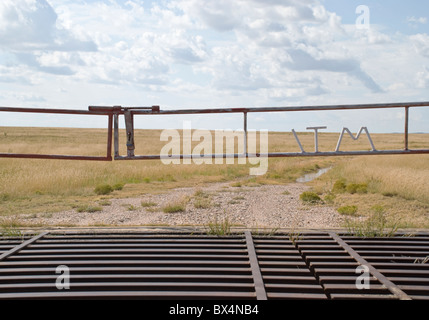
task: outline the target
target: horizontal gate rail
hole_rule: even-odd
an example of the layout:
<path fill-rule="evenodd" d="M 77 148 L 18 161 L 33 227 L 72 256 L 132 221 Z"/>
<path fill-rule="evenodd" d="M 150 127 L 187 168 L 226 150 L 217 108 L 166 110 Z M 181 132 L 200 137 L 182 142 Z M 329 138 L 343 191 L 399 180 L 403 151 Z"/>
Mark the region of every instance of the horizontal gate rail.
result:
<path fill-rule="evenodd" d="M 83 115 L 92 115 L 107 116 L 108 120 L 107 139 L 106 156 L 94 156 L 72 155 L 44 154 L 0 153 L 0 158 L 15 158 L 38 159 L 74 160 L 108 161 L 112 161 L 112 136 L 113 116 L 112 112 L 78 110 L 68 109 L 27 108 L 0 107 L 0 112 L 30 113 L 53 114 Z"/>
<path fill-rule="evenodd" d="M 161 110 L 159 106 L 143 107 L 99 106 L 89 106 L 87 110 L 59 109 L 27 108 L 0 107 L 0 112 L 42 113 L 51 114 L 92 115 L 107 116 L 108 120 L 106 156 L 95 156 L 32 154 L 0 153 L 0 158 L 29 158 L 75 160 L 96 160 L 103 161 L 122 160 L 151 160 L 162 159 L 163 155 L 134 155 L 134 116 L 143 115 L 171 115 L 214 114 L 239 113 L 243 114 L 243 130 L 244 134 L 243 141 L 244 149 L 243 153 L 221 154 L 206 154 L 203 158 L 216 158 L 285 157 L 302 157 L 374 155 L 421 154 L 429 154 L 429 149 L 409 149 L 409 108 L 429 107 L 429 102 L 407 102 L 405 103 L 367 104 L 312 106 L 268 107 L 254 108 L 230 108 L 196 109 Z M 399 108 L 405 110 L 404 137 L 404 148 L 396 150 L 376 150 L 367 130 L 366 133 L 372 146 L 372 151 L 339 151 L 339 144 L 334 152 L 319 152 L 317 147 L 317 134 L 315 134 L 315 152 L 305 152 L 300 144 L 301 152 L 283 152 L 249 153 L 247 146 L 248 135 L 247 120 L 248 114 L 254 113 L 277 112 L 327 111 L 352 110 L 392 109 Z M 120 115 L 124 116 L 127 136 L 127 156 L 119 155 L 119 127 L 118 123 Z M 168 159 L 187 159 L 195 157 L 189 154 L 168 155 Z M 112 142 L 114 153 L 112 157 Z"/>

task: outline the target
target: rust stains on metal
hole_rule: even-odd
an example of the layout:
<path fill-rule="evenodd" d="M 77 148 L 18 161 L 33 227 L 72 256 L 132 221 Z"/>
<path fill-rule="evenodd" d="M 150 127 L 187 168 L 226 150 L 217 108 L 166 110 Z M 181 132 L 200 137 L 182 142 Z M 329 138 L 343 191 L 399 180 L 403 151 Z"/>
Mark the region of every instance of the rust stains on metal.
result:
<path fill-rule="evenodd" d="M 315 156 L 379 155 L 388 154 L 392 155 L 399 154 L 429 154 L 429 149 L 425 149 L 409 150 L 409 135 L 408 131 L 409 123 L 409 109 L 413 107 L 429 107 L 429 102 L 407 102 L 403 103 L 371 104 L 337 105 L 307 106 L 244 108 L 187 109 L 171 110 L 163 110 L 157 105 L 146 107 L 101 106 L 89 106 L 87 110 L 36 108 L 22 108 L 0 107 L 0 112 L 42 113 L 51 114 L 90 115 L 108 116 L 106 157 L 90 156 L 35 154 L 0 153 L 0 158 L 24 158 L 76 160 L 112 161 L 113 159 L 118 160 L 139 160 L 160 159 L 160 155 L 134 155 L 134 115 L 167 115 L 229 113 L 242 113 L 244 117 L 243 125 L 244 129 L 245 148 L 243 154 L 233 155 L 206 155 L 204 156 L 210 158 L 251 157 L 292 157 Z M 247 151 L 247 119 L 248 113 L 267 112 L 287 112 L 310 111 L 356 110 L 383 109 L 388 108 L 403 108 L 405 112 L 404 145 L 404 149 L 400 150 L 377 150 L 372 146 L 373 151 L 368 151 L 342 152 L 337 149 L 335 152 L 318 152 L 316 143 L 316 152 L 303 152 L 299 153 L 283 152 L 250 155 Z M 126 122 L 127 136 L 127 156 L 123 156 L 119 155 L 119 150 L 118 117 L 123 114 Z M 181 159 L 191 157 L 191 155 L 178 155 Z M 112 143 L 114 143 L 114 155 L 112 158 Z"/>
<path fill-rule="evenodd" d="M 338 299 L 342 300 L 357 299 L 396 299 L 429 300 L 429 263 L 419 263 L 429 255 L 429 233 L 418 233 L 411 237 L 400 234 L 385 238 L 362 238 L 351 235 L 328 232 L 280 233 L 268 235 L 253 234 L 249 231 L 234 233 L 228 236 L 209 236 L 204 233 L 170 232 L 60 232 L 50 231 L 28 239 L 21 245 L 21 239 L 0 237 L 0 299 L 76 299 L 85 298 L 108 299 L 242 299 L 253 300 Z M 362 262 L 371 268 L 368 288 L 363 289 L 356 286 L 356 269 Z M 58 265 L 70 268 L 70 288 L 59 290 L 56 286 L 56 281 L 59 276 L 56 272 Z"/>

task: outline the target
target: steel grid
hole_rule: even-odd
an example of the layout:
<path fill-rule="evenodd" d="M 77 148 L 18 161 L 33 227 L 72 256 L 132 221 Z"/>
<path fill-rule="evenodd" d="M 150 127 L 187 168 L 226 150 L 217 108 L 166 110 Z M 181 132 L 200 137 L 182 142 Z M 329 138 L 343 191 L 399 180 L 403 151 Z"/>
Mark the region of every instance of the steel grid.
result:
<path fill-rule="evenodd" d="M 345 234 L 328 232 L 286 233 L 263 236 L 246 231 L 227 236 L 209 236 L 203 233 L 114 232 L 110 233 L 49 232 L 41 233 L 33 237 L 5 237 L 0 240 L 0 299 L 172 299 L 176 300 L 231 299 L 259 300 L 330 299 L 362 299 L 429 300 L 429 234 L 421 233 L 411 236 L 398 235 L 386 238 L 361 238 Z M 55 284 L 59 276 L 55 269 L 62 264 L 70 269 L 70 289 L 58 289 Z M 358 289 L 356 268 L 361 265 L 368 266 L 370 280 L 368 289 Z"/>

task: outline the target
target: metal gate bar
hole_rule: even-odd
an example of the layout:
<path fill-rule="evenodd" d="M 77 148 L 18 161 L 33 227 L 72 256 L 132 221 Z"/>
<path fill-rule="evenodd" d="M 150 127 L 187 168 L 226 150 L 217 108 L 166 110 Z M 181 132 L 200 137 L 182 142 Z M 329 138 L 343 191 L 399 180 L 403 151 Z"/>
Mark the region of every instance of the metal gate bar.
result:
<path fill-rule="evenodd" d="M 160 110 L 159 106 L 130 108 L 118 106 L 113 107 L 101 106 L 90 106 L 88 110 L 105 112 L 110 110 L 114 110 L 115 123 L 114 130 L 115 160 L 156 160 L 161 159 L 166 156 L 160 155 L 134 155 L 133 120 L 133 115 L 170 115 L 203 114 L 243 113 L 243 143 L 244 149 L 243 153 L 225 154 L 204 154 L 204 158 L 237 158 L 260 157 L 272 158 L 283 157 L 315 157 L 338 156 L 375 155 L 423 154 L 429 154 L 429 149 L 409 149 L 409 109 L 412 107 L 429 107 L 429 102 L 410 102 L 408 103 L 372 104 L 318 106 L 281 107 L 263 108 L 245 108 L 199 109 Z M 331 152 L 322 152 L 318 151 L 317 137 L 317 131 L 315 134 L 315 152 L 308 152 L 304 151 L 294 131 L 293 132 L 302 152 L 286 152 L 248 153 L 247 142 L 248 129 L 247 124 L 248 113 L 279 112 L 320 111 L 350 110 L 390 109 L 391 108 L 403 108 L 405 112 L 404 139 L 404 148 L 399 150 L 376 150 L 369 135 L 368 130 L 364 127 L 372 147 L 372 151 L 339 151 L 337 146 L 336 150 Z M 122 113 L 125 117 L 127 135 L 127 155 L 122 157 L 119 153 L 119 135 L 118 118 Z M 187 154 L 176 155 L 168 155 L 168 159 L 191 159 L 195 155 Z"/>
<path fill-rule="evenodd" d="M 10 249 L 10 250 L 5 252 L 0 255 L 0 261 L 2 261 L 9 257 L 10 256 L 17 253 L 18 252 L 23 249 L 27 246 L 43 237 L 44 236 L 48 234 L 48 232 L 44 232 L 31 238 L 32 239 L 27 240 L 24 242 Z"/>
<path fill-rule="evenodd" d="M 0 299 L 194 299 L 244 299 L 248 300 L 265 299 L 412 299 L 429 300 L 429 235 L 423 233 L 412 236 L 398 235 L 386 238 L 362 238 L 350 235 L 329 232 L 283 233 L 265 236 L 247 231 L 227 236 L 208 236 L 204 233 L 108 232 L 80 233 L 67 232 L 63 233 L 48 232 L 18 242 L 16 238 L 0 238 L 0 249 L 4 247 L 0 262 Z M 356 269 L 363 261 L 371 270 L 369 288 L 360 289 L 356 286 L 357 276 Z M 56 283 L 60 275 L 57 271 L 57 266 L 68 266 L 70 273 L 70 289 L 57 288 Z"/>
<path fill-rule="evenodd" d="M 113 116 L 112 112 L 76 110 L 68 109 L 55 109 L 33 108 L 22 108 L 0 107 L 0 112 L 32 113 L 53 114 L 85 115 L 93 115 L 108 116 L 106 156 L 94 156 L 72 155 L 39 154 L 30 154 L 4 153 L 0 153 L 0 158 L 16 158 L 39 159 L 47 159 L 70 160 L 81 160 L 104 161 L 112 161 L 112 128 Z"/>
<path fill-rule="evenodd" d="M 363 258 L 350 246 L 342 239 L 336 234 L 332 232 L 328 234 L 350 255 L 361 265 L 367 266 L 372 276 L 373 276 L 385 286 L 391 292 L 401 300 L 411 300 L 409 296 L 377 270 L 376 268 Z"/>
<path fill-rule="evenodd" d="M 259 300 L 267 300 L 267 297 L 265 289 L 257 256 L 252 236 L 250 231 L 246 231 L 245 236 L 250 265 L 251 267 L 255 286 L 256 298 Z"/>
<path fill-rule="evenodd" d="M 428 299 L 429 285 L 429 236 L 426 234 L 418 234 L 410 237 L 404 236 L 400 236 L 385 238 L 380 238 L 362 239 L 350 237 L 342 234 L 341 238 L 361 256 L 386 277 L 413 300 Z"/>
<path fill-rule="evenodd" d="M 324 292 L 322 287 L 318 282 L 314 274 L 308 267 L 305 261 L 296 246 L 292 235 L 280 235 L 267 237 L 263 236 L 254 236 L 254 240 L 258 259 L 266 289 L 268 299 L 286 299 L 324 300 L 328 297 Z"/>
<path fill-rule="evenodd" d="M 231 154 L 205 154 L 204 158 L 214 158 L 285 157 L 304 157 L 335 156 L 418 154 L 429 154 L 429 149 L 409 149 L 409 108 L 429 107 L 429 102 L 408 102 L 406 103 L 368 104 L 342 105 L 311 106 L 272 107 L 266 108 L 233 108 L 199 109 L 161 110 L 159 106 L 145 107 L 99 106 L 89 106 L 87 110 L 56 109 L 0 107 L 0 112 L 44 113 L 57 114 L 90 115 L 108 116 L 107 143 L 106 157 L 38 154 L 26 154 L 0 153 L 0 157 L 13 158 L 63 159 L 68 160 L 98 160 L 102 161 L 123 160 L 148 160 L 161 159 L 162 155 L 135 155 L 134 134 L 134 115 L 174 115 L 242 113 L 243 117 L 243 143 L 244 149 L 243 153 Z M 305 152 L 299 142 L 301 152 L 248 153 L 248 132 L 247 123 L 248 113 L 281 112 L 321 111 L 352 110 L 389 109 L 392 108 L 400 108 L 405 110 L 404 137 L 404 148 L 397 150 L 375 150 L 367 130 L 365 130 L 372 146 L 372 151 L 339 151 L 338 146 L 336 150 L 331 152 L 319 152 L 317 144 L 317 133 L 315 133 L 315 152 Z M 124 116 L 126 125 L 127 155 L 122 157 L 119 153 L 119 127 L 118 120 L 120 115 Z M 193 158 L 191 154 L 170 155 L 168 159 L 176 159 Z M 112 142 L 114 146 L 114 155 L 112 158 Z"/>

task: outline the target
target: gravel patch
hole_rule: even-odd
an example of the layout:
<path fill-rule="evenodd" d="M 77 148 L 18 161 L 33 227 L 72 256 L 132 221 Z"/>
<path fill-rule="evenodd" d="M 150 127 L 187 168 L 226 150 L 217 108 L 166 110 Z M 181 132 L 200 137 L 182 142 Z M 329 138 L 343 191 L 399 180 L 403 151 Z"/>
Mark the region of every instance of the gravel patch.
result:
<path fill-rule="evenodd" d="M 41 224 L 45 226 L 185 226 L 205 226 L 214 221 L 222 222 L 226 219 L 235 226 L 260 229 L 261 228 L 308 228 L 312 229 L 341 228 L 345 220 L 335 209 L 327 205 L 304 205 L 298 197 L 303 192 L 310 188 L 302 183 L 293 183 L 285 185 L 270 185 L 233 187 L 230 183 L 216 183 L 204 187 L 182 188 L 174 189 L 162 194 L 148 194 L 137 198 L 115 199 L 110 199 L 108 204 L 102 205 L 102 211 L 92 212 L 79 212 L 72 210 L 50 214 L 27 215 L 26 220 L 32 224 Z M 162 211 L 166 205 L 179 202 L 186 202 L 185 212 L 166 213 Z M 151 204 L 151 206 L 143 206 L 142 203 Z"/>

